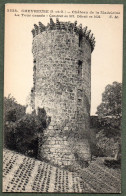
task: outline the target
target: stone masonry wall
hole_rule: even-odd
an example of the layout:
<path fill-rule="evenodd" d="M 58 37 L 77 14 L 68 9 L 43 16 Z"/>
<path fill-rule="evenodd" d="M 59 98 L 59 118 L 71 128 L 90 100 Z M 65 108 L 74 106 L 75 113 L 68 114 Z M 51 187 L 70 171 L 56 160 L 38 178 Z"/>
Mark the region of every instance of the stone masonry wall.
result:
<path fill-rule="evenodd" d="M 76 153 L 85 160 L 90 160 L 91 155 L 89 142 L 88 141 L 89 119 L 90 107 L 91 69 L 91 46 L 86 37 L 81 38 L 81 42 L 79 35 L 74 32 L 68 32 L 65 30 L 49 29 L 40 33 L 33 38 L 33 47 L 32 49 L 34 61 L 34 106 L 37 111 L 38 106 L 39 107 L 46 109 L 47 115 L 51 117 L 51 122 L 48 128 L 45 130 L 44 135 L 39 137 L 39 158 L 42 159 L 44 158 L 55 164 L 62 165 L 69 165 L 73 164 L 73 161 L 76 161 Z"/>

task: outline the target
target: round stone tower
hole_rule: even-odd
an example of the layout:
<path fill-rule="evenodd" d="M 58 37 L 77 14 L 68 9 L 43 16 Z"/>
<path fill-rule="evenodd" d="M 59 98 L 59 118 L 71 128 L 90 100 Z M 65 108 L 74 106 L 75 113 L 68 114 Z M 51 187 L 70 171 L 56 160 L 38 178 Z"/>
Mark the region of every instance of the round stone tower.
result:
<path fill-rule="evenodd" d="M 95 43 L 93 35 L 90 30 L 87 30 L 87 27 L 82 28 L 82 25 L 77 26 L 77 22 L 72 23 L 68 22 L 60 22 L 57 18 L 55 24 L 51 18 L 50 23 L 45 27 L 40 21 L 38 25 L 34 24 L 34 29 L 32 30 L 33 38 L 33 43 L 32 47 L 34 70 L 33 78 L 34 84 L 32 91 L 32 105 L 35 110 L 39 107 L 45 109 L 47 115 L 51 117 L 51 121 L 49 126 L 44 132 L 44 136 L 39 135 L 39 159 L 46 159 L 54 164 L 60 165 L 61 166 L 72 165 L 73 161 L 80 163 L 82 160 L 87 161 L 91 159 L 90 144 L 88 136 L 89 130 L 89 116 L 90 112 L 91 88 L 91 52 L 93 51 Z"/>

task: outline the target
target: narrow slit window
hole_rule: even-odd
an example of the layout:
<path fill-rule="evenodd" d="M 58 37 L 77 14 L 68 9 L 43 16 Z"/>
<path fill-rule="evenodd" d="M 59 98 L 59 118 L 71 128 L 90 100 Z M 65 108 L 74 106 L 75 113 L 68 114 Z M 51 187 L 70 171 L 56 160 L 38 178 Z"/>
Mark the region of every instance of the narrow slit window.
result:
<path fill-rule="evenodd" d="M 78 63 L 78 75 L 81 76 L 82 76 L 82 61 L 79 60 Z"/>
<path fill-rule="evenodd" d="M 79 47 L 83 46 L 82 45 L 82 35 L 79 35 Z"/>

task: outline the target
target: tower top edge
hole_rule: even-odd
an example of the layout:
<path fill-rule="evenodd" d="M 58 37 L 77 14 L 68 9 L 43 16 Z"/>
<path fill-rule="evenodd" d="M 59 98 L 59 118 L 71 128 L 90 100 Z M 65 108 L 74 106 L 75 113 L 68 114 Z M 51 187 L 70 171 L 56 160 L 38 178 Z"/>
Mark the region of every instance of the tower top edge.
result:
<path fill-rule="evenodd" d="M 86 27 L 82 28 L 82 24 L 81 24 L 77 26 L 77 21 L 76 21 L 73 23 L 69 22 L 71 21 L 65 22 L 60 22 L 58 18 L 56 18 L 56 22 L 55 23 L 51 17 L 50 19 L 50 23 L 48 23 L 45 27 L 45 25 L 41 23 L 43 22 L 38 22 L 38 25 L 34 24 L 34 27 L 31 32 L 32 32 L 33 38 L 37 35 L 40 34 L 45 31 L 55 30 L 59 31 L 63 31 L 63 30 L 70 33 L 74 33 L 78 35 L 78 36 L 85 37 L 89 43 L 91 47 L 91 51 L 93 51 L 95 46 L 95 38 L 93 34 L 92 32 L 91 34 L 91 30 L 86 29 L 89 27 L 85 26 Z"/>

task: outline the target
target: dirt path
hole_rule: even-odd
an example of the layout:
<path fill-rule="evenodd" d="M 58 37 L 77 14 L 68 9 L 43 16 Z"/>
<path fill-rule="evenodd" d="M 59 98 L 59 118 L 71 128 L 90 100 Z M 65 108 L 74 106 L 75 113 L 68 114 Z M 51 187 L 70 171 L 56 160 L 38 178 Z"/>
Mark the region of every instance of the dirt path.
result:
<path fill-rule="evenodd" d="M 88 168 L 81 170 L 77 173 L 57 168 L 47 163 L 36 160 L 6 149 L 4 149 L 3 156 L 3 192 L 65 192 L 73 192 L 80 193 L 78 192 L 89 193 L 96 192 L 101 193 L 99 192 L 113 193 L 120 192 L 120 179 L 121 177 L 119 173 L 104 167 L 102 162 L 99 158 L 96 162 L 92 162 Z"/>

